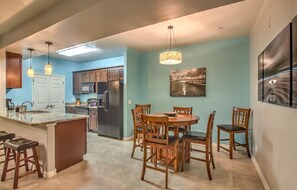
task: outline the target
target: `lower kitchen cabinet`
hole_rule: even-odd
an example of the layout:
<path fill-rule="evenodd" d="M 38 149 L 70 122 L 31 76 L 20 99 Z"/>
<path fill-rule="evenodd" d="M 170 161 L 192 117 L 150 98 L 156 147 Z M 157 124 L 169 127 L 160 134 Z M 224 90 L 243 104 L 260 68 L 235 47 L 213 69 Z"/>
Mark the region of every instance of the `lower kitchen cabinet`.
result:
<path fill-rule="evenodd" d="M 97 108 L 90 108 L 89 111 L 89 131 L 96 132 L 97 132 L 98 118 L 98 113 Z"/>

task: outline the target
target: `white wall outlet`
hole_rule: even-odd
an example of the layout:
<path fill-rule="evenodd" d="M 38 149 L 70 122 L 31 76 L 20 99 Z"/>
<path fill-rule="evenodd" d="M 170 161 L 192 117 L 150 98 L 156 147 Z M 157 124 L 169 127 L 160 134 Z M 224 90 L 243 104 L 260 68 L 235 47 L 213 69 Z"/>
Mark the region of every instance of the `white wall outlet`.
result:
<path fill-rule="evenodd" d="M 131 105 L 132 101 L 130 100 L 128 100 L 128 105 Z"/>
<path fill-rule="evenodd" d="M 258 149 L 256 144 L 255 147 L 255 153 L 257 153 L 257 149 Z"/>

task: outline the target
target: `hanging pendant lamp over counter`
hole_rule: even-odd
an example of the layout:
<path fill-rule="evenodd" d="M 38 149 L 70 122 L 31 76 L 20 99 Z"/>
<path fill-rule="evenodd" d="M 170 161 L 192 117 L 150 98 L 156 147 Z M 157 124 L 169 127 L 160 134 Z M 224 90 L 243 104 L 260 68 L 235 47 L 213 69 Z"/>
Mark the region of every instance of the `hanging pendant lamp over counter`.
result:
<path fill-rule="evenodd" d="M 54 44 L 51 42 L 45 42 L 48 46 L 48 62 L 45 67 L 44 69 L 44 73 L 47 75 L 51 75 L 52 73 L 52 65 L 50 64 L 49 57 L 49 51 L 50 45 Z"/>
<path fill-rule="evenodd" d="M 162 64 L 167 65 L 171 65 L 180 64 L 182 61 L 182 53 L 178 51 L 174 50 L 172 46 L 173 46 L 172 41 L 173 40 L 175 48 L 176 48 L 175 35 L 174 37 L 173 26 L 171 25 L 168 26 L 170 42 L 169 46 L 169 50 L 164 52 L 160 53 L 160 57 L 159 57 L 161 65 Z"/>
<path fill-rule="evenodd" d="M 32 48 L 28 48 L 28 49 L 30 52 L 30 65 L 27 71 L 27 76 L 30 77 L 34 77 L 34 71 L 32 67 L 31 68 L 32 64 L 32 52 L 35 50 Z"/>

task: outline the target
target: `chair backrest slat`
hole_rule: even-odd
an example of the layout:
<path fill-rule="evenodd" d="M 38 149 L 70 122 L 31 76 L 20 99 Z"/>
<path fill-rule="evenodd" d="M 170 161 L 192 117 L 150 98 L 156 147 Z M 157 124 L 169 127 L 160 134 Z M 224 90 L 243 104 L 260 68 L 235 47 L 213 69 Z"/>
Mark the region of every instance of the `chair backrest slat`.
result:
<path fill-rule="evenodd" d="M 151 108 L 151 104 L 135 104 L 135 108 L 142 108 L 143 112 L 143 114 L 150 114 Z"/>
<path fill-rule="evenodd" d="M 161 144 L 168 145 L 169 142 L 168 137 L 168 116 L 154 116 L 143 114 L 142 116 L 142 120 L 143 132 L 144 140 L 148 142 L 152 142 Z"/>
<path fill-rule="evenodd" d="M 213 113 L 209 115 L 207 128 L 206 133 L 206 139 L 210 140 L 210 141 L 212 140 L 213 126 L 215 116 L 216 112 L 217 111 L 213 111 Z"/>
<path fill-rule="evenodd" d="M 141 127 L 142 125 L 142 120 L 141 116 L 143 112 L 142 108 L 133 108 L 135 109 L 131 109 L 133 120 L 134 129 L 138 128 L 136 127 Z"/>
<path fill-rule="evenodd" d="M 233 107 L 232 116 L 232 124 L 233 126 L 237 126 L 242 127 L 247 129 L 249 124 L 249 120 L 250 114 L 251 109 L 247 108 L 243 108 Z"/>
<path fill-rule="evenodd" d="M 180 107 L 174 106 L 173 109 L 174 112 L 181 114 L 192 114 L 192 107 Z"/>

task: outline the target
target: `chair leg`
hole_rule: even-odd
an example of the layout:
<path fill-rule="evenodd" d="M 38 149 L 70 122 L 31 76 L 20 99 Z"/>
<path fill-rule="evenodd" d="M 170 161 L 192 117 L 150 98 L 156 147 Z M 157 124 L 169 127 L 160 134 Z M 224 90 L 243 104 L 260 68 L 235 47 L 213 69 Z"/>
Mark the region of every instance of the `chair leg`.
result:
<path fill-rule="evenodd" d="M 234 150 L 236 150 L 235 139 L 234 132 L 233 134 L 233 146 Z"/>
<path fill-rule="evenodd" d="M 220 128 L 217 128 L 217 152 L 221 151 L 220 150 Z"/>
<path fill-rule="evenodd" d="M 186 146 L 188 159 L 187 162 L 188 163 L 190 163 L 190 156 L 192 155 L 190 155 L 192 151 L 192 143 L 190 142 L 185 143 L 188 144 Z"/>
<path fill-rule="evenodd" d="M 181 171 L 185 170 L 184 169 L 185 155 L 185 151 L 186 153 L 185 148 L 185 141 L 182 141 L 182 146 L 181 150 L 182 148 L 181 153 L 182 151 L 181 155 L 182 153 L 181 167 Z"/>
<path fill-rule="evenodd" d="M 143 163 L 143 167 L 142 171 L 141 180 L 145 180 L 144 179 L 146 167 L 147 153 L 147 146 L 145 142 L 144 147 L 144 154 Z M 153 149 L 151 146 L 151 151 Z"/>
<path fill-rule="evenodd" d="M 209 148 L 210 147 L 206 146 L 205 151 L 206 151 L 205 155 L 206 159 L 205 158 L 206 162 L 207 171 L 209 179 L 209 180 L 213 180 L 212 179 L 210 168 L 210 164 L 209 153 L 209 149 L 208 151 Z"/>
<path fill-rule="evenodd" d="M 214 159 L 213 155 L 213 151 L 212 140 L 209 145 L 210 145 L 210 153 L 212 164 L 214 170 L 215 168 Z"/>
<path fill-rule="evenodd" d="M 14 179 L 13 188 L 16 189 L 17 189 L 18 185 L 19 173 L 20 156 L 20 152 L 16 152 L 16 163 L 15 168 Z"/>
<path fill-rule="evenodd" d="M 234 135 L 233 132 L 230 132 L 229 147 L 229 158 L 232 159 L 233 155 L 233 142 L 234 138 L 233 140 Z"/>
<path fill-rule="evenodd" d="M 178 145 L 179 147 L 179 142 L 178 139 L 175 143 L 174 148 L 175 159 L 174 164 L 174 170 L 176 174 L 179 169 L 179 163 L 180 161 L 179 156 L 179 152 Z"/>
<path fill-rule="evenodd" d="M 29 171 L 28 158 L 27 154 L 27 150 L 24 150 L 23 155 L 24 155 L 25 169 L 27 171 Z"/>
<path fill-rule="evenodd" d="M 168 189 L 168 165 L 169 167 L 168 163 L 166 163 L 166 167 L 165 180 L 165 189 Z"/>
<path fill-rule="evenodd" d="M 36 149 L 36 147 L 34 147 L 32 148 L 34 159 L 34 160 L 37 172 L 39 177 L 43 177 L 42 173 L 41 173 L 39 161 Z"/>
<path fill-rule="evenodd" d="M 133 158 L 136 146 L 136 137 L 137 135 L 134 131 L 133 145 L 132 151 L 131 158 Z"/>
<path fill-rule="evenodd" d="M 249 145 L 248 136 L 248 131 L 246 131 L 245 136 L 246 146 L 248 157 L 251 157 L 249 149 Z"/>
<path fill-rule="evenodd" d="M 6 152 L 6 156 L 3 169 L 2 174 L 1 181 L 5 181 L 6 177 L 6 176 L 8 165 L 9 160 L 10 156 L 11 150 L 9 147 Z"/>

